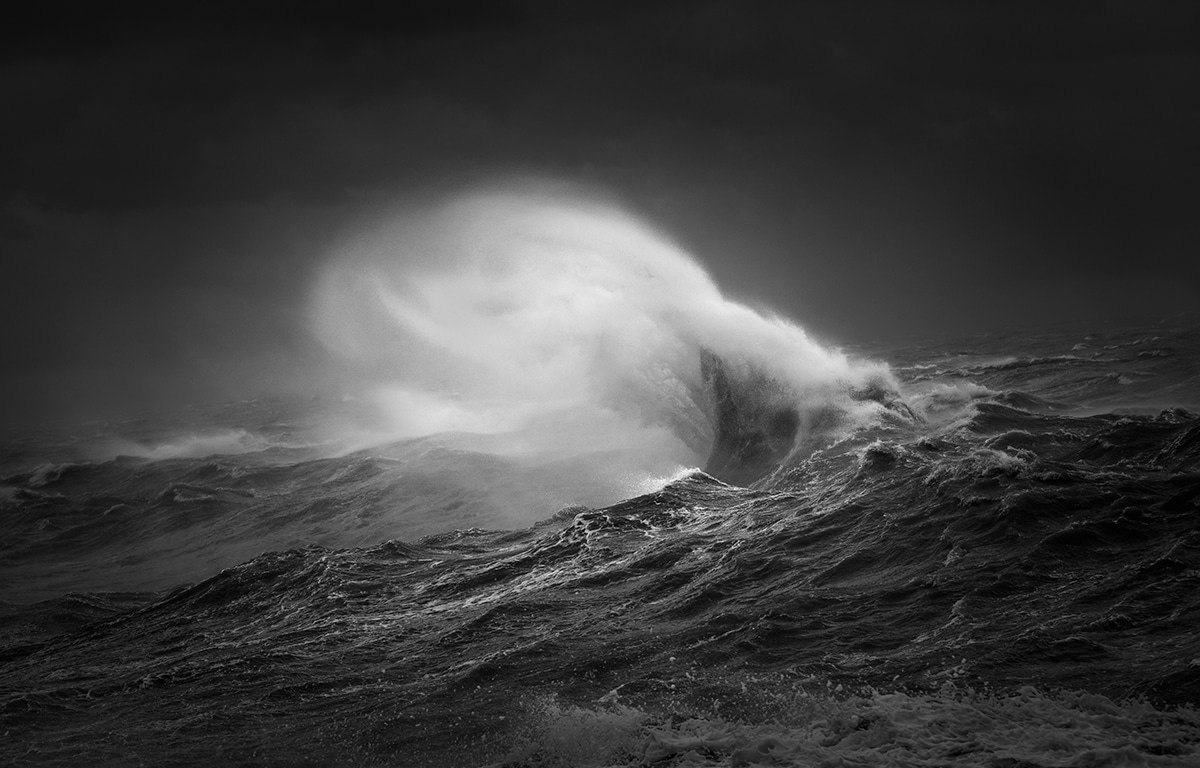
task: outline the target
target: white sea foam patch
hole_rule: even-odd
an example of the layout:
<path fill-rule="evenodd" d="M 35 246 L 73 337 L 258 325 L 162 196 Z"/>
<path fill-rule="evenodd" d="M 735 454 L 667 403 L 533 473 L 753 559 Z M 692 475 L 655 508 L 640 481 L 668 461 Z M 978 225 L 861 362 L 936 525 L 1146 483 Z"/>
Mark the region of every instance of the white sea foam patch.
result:
<path fill-rule="evenodd" d="M 1145 702 L 1115 702 L 1101 695 L 1079 692 L 1046 694 L 1029 687 L 1013 693 L 995 694 L 948 688 L 936 694 L 878 693 L 842 698 L 802 693 L 783 700 L 772 712 L 743 720 L 735 710 L 723 710 L 721 714 L 668 719 L 617 702 L 586 709 L 545 700 L 536 706 L 530 726 L 507 760 L 495 765 L 510 768 L 523 766 L 587 768 L 657 765 L 683 766 L 951 766 L 1156 766 L 1176 768 L 1200 765 L 1200 713 L 1193 708 L 1159 709 Z"/>
<path fill-rule="evenodd" d="M 698 467 L 679 466 L 662 475 L 641 475 L 629 478 L 629 482 L 636 495 L 644 495 L 654 493 L 673 483 L 683 480 L 702 470 Z"/>
<path fill-rule="evenodd" d="M 878 417 L 879 403 L 850 396 L 854 392 L 895 383 L 885 365 L 856 362 L 811 340 L 798 325 L 726 299 L 696 261 L 658 232 L 626 212 L 563 189 L 522 189 L 482 192 L 397 211 L 356 233 L 337 249 L 314 289 L 311 315 L 315 332 L 336 355 L 346 378 L 379 412 L 372 439 L 386 441 L 452 431 L 482 435 L 528 433 L 524 444 L 531 456 L 619 455 L 644 478 L 671 476 L 678 467 L 703 465 L 714 440 L 711 395 L 700 364 L 704 349 L 721 360 L 730 378 L 762 376 L 779 385 L 772 396 L 797 409 L 803 423 L 829 423 L 833 411 L 848 425 Z M 639 486 L 621 480 L 612 501 Z M 596 475 L 609 470 L 598 461 Z"/>
<path fill-rule="evenodd" d="M 65 471 L 76 465 L 72 463 L 64 463 L 60 464 L 50 463 L 43 463 L 34 468 L 26 484 L 32 488 L 39 488 L 58 481 Z"/>
<path fill-rule="evenodd" d="M 93 458 L 106 459 L 124 455 L 153 460 L 160 460 L 184 458 L 201 458 L 213 455 L 243 454 L 265 450 L 273 445 L 267 438 L 242 429 L 225 429 L 192 433 L 151 441 L 138 441 L 116 438 L 104 440 L 93 448 Z"/>
<path fill-rule="evenodd" d="M 970 381 L 956 381 L 952 382 L 934 381 L 908 387 L 906 403 L 926 421 L 935 424 L 944 424 L 970 417 L 974 412 L 973 405 L 976 401 L 998 394 L 993 390 Z"/>

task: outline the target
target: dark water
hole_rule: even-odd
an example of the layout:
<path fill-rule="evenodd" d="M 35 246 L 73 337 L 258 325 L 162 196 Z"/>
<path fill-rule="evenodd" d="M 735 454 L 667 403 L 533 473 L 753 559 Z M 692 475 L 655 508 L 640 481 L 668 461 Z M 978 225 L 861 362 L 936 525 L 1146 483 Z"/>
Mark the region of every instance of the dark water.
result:
<path fill-rule="evenodd" d="M 578 491 L 571 462 L 533 466 L 434 437 L 346 452 L 315 439 L 310 416 L 325 404 L 244 403 L 165 424 L 80 425 L 9 440 L 2 460 L 0 585 L 0 762 L 16 765 L 509 765 L 513 766 L 886 765 L 945 766 L 1200 765 L 1200 396 L 1200 333 L 1193 324 L 1168 324 L 1119 332 L 1001 335 L 856 351 L 889 362 L 904 385 L 895 415 L 785 458 L 749 487 L 730 486 L 703 472 L 684 473 L 659 490 L 602 508 L 552 505 Z M 724 452 L 721 470 L 751 450 Z"/>

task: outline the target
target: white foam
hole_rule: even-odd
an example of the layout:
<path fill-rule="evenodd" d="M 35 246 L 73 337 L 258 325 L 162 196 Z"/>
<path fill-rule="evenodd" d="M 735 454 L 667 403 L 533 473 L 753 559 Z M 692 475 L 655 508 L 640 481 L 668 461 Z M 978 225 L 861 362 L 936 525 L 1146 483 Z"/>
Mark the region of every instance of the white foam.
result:
<path fill-rule="evenodd" d="M 950 427 L 964 423 L 974 415 L 976 401 L 996 395 L 995 391 L 970 381 L 960 381 L 924 383 L 910 387 L 906 393 L 906 403 L 926 422 L 934 426 Z"/>
<path fill-rule="evenodd" d="M 723 706 L 720 714 L 702 714 L 684 719 L 667 719 L 611 700 L 592 708 L 537 702 L 533 709 L 533 724 L 506 764 L 558 767 L 669 765 L 676 766 L 772 765 L 777 766 L 853 765 L 857 766 L 1034 765 L 1057 766 L 1196 766 L 1200 760 L 1200 713 L 1191 708 L 1159 710 L 1144 701 L 1117 702 L 1100 695 L 1083 692 L 1042 693 L 1030 687 L 1002 695 L 949 688 L 933 694 L 879 693 L 845 697 L 797 691 L 749 717 L 738 717 L 738 706 Z"/>
<path fill-rule="evenodd" d="M 32 488 L 36 488 L 41 487 L 59 480 L 63 472 L 75 465 L 70 463 L 57 464 L 51 463 L 44 463 L 35 467 L 26 484 Z"/>
<path fill-rule="evenodd" d="M 226 429 L 191 433 L 147 443 L 124 439 L 109 439 L 95 447 L 96 458 L 112 458 L 123 455 L 143 458 L 155 461 L 184 458 L 201 458 L 213 455 L 237 455 L 265 450 L 273 445 L 265 438 L 242 429 Z"/>
<path fill-rule="evenodd" d="M 631 478 L 631 488 L 635 495 L 645 495 L 661 490 L 671 484 L 684 479 L 697 472 L 701 471 L 699 467 L 691 466 L 679 466 L 662 475 L 642 475 Z"/>

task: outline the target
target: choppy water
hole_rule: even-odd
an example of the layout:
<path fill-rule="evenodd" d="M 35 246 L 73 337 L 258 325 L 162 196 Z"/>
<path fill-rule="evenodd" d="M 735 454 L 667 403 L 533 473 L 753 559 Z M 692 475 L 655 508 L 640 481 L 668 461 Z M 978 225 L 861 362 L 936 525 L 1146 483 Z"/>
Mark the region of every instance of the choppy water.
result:
<path fill-rule="evenodd" d="M 76 425 L 7 441 L 0 488 L 0 726 L 5 764 L 677 766 L 694 765 L 1200 765 L 1200 386 L 1200 333 L 1192 323 L 1120 331 L 967 338 L 857 351 L 892 364 L 902 396 L 883 417 L 784 455 L 771 451 L 772 432 L 735 435 L 716 463 L 727 478 L 752 464 L 762 476 L 749 487 L 734 487 L 700 471 L 682 473 L 663 488 L 607 506 L 596 504 L 613 486 L 578 482 L 602 457 L 571 454 L 556 462 L 475 450 L 449 435 L 420 438 L 350 451 L 332 449 L 311 426 L 323 404 L 245 403 L 176 422 Z"/>

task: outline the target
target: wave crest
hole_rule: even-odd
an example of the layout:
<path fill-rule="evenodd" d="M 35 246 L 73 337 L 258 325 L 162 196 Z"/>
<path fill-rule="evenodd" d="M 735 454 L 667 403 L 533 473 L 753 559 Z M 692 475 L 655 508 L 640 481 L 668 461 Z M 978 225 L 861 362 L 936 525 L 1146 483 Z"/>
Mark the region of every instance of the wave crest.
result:
<path fill-rule="evenodd" d="M 810 339 L 800 326 L 725 298 L 701 265 L 660 233 L 621 209 L 554 188 L 466 194 L 427 208 L 406 210 L 348 240 L 332 259 L 314 294 L 315 330 L 382 415 L 379 442 L 442 432 L 525 435 L 520 449 L 533 454 L 621 453 L 627 475 L 669 475 L 680 467 L 704 465 L 718 475 L 742 484 L 761 476 L 798 447 L 876 419 L 887 398 L 863 396 L 863 391 L 897 391 L 896 383 L 886 365 L 855 361 Z"/>

